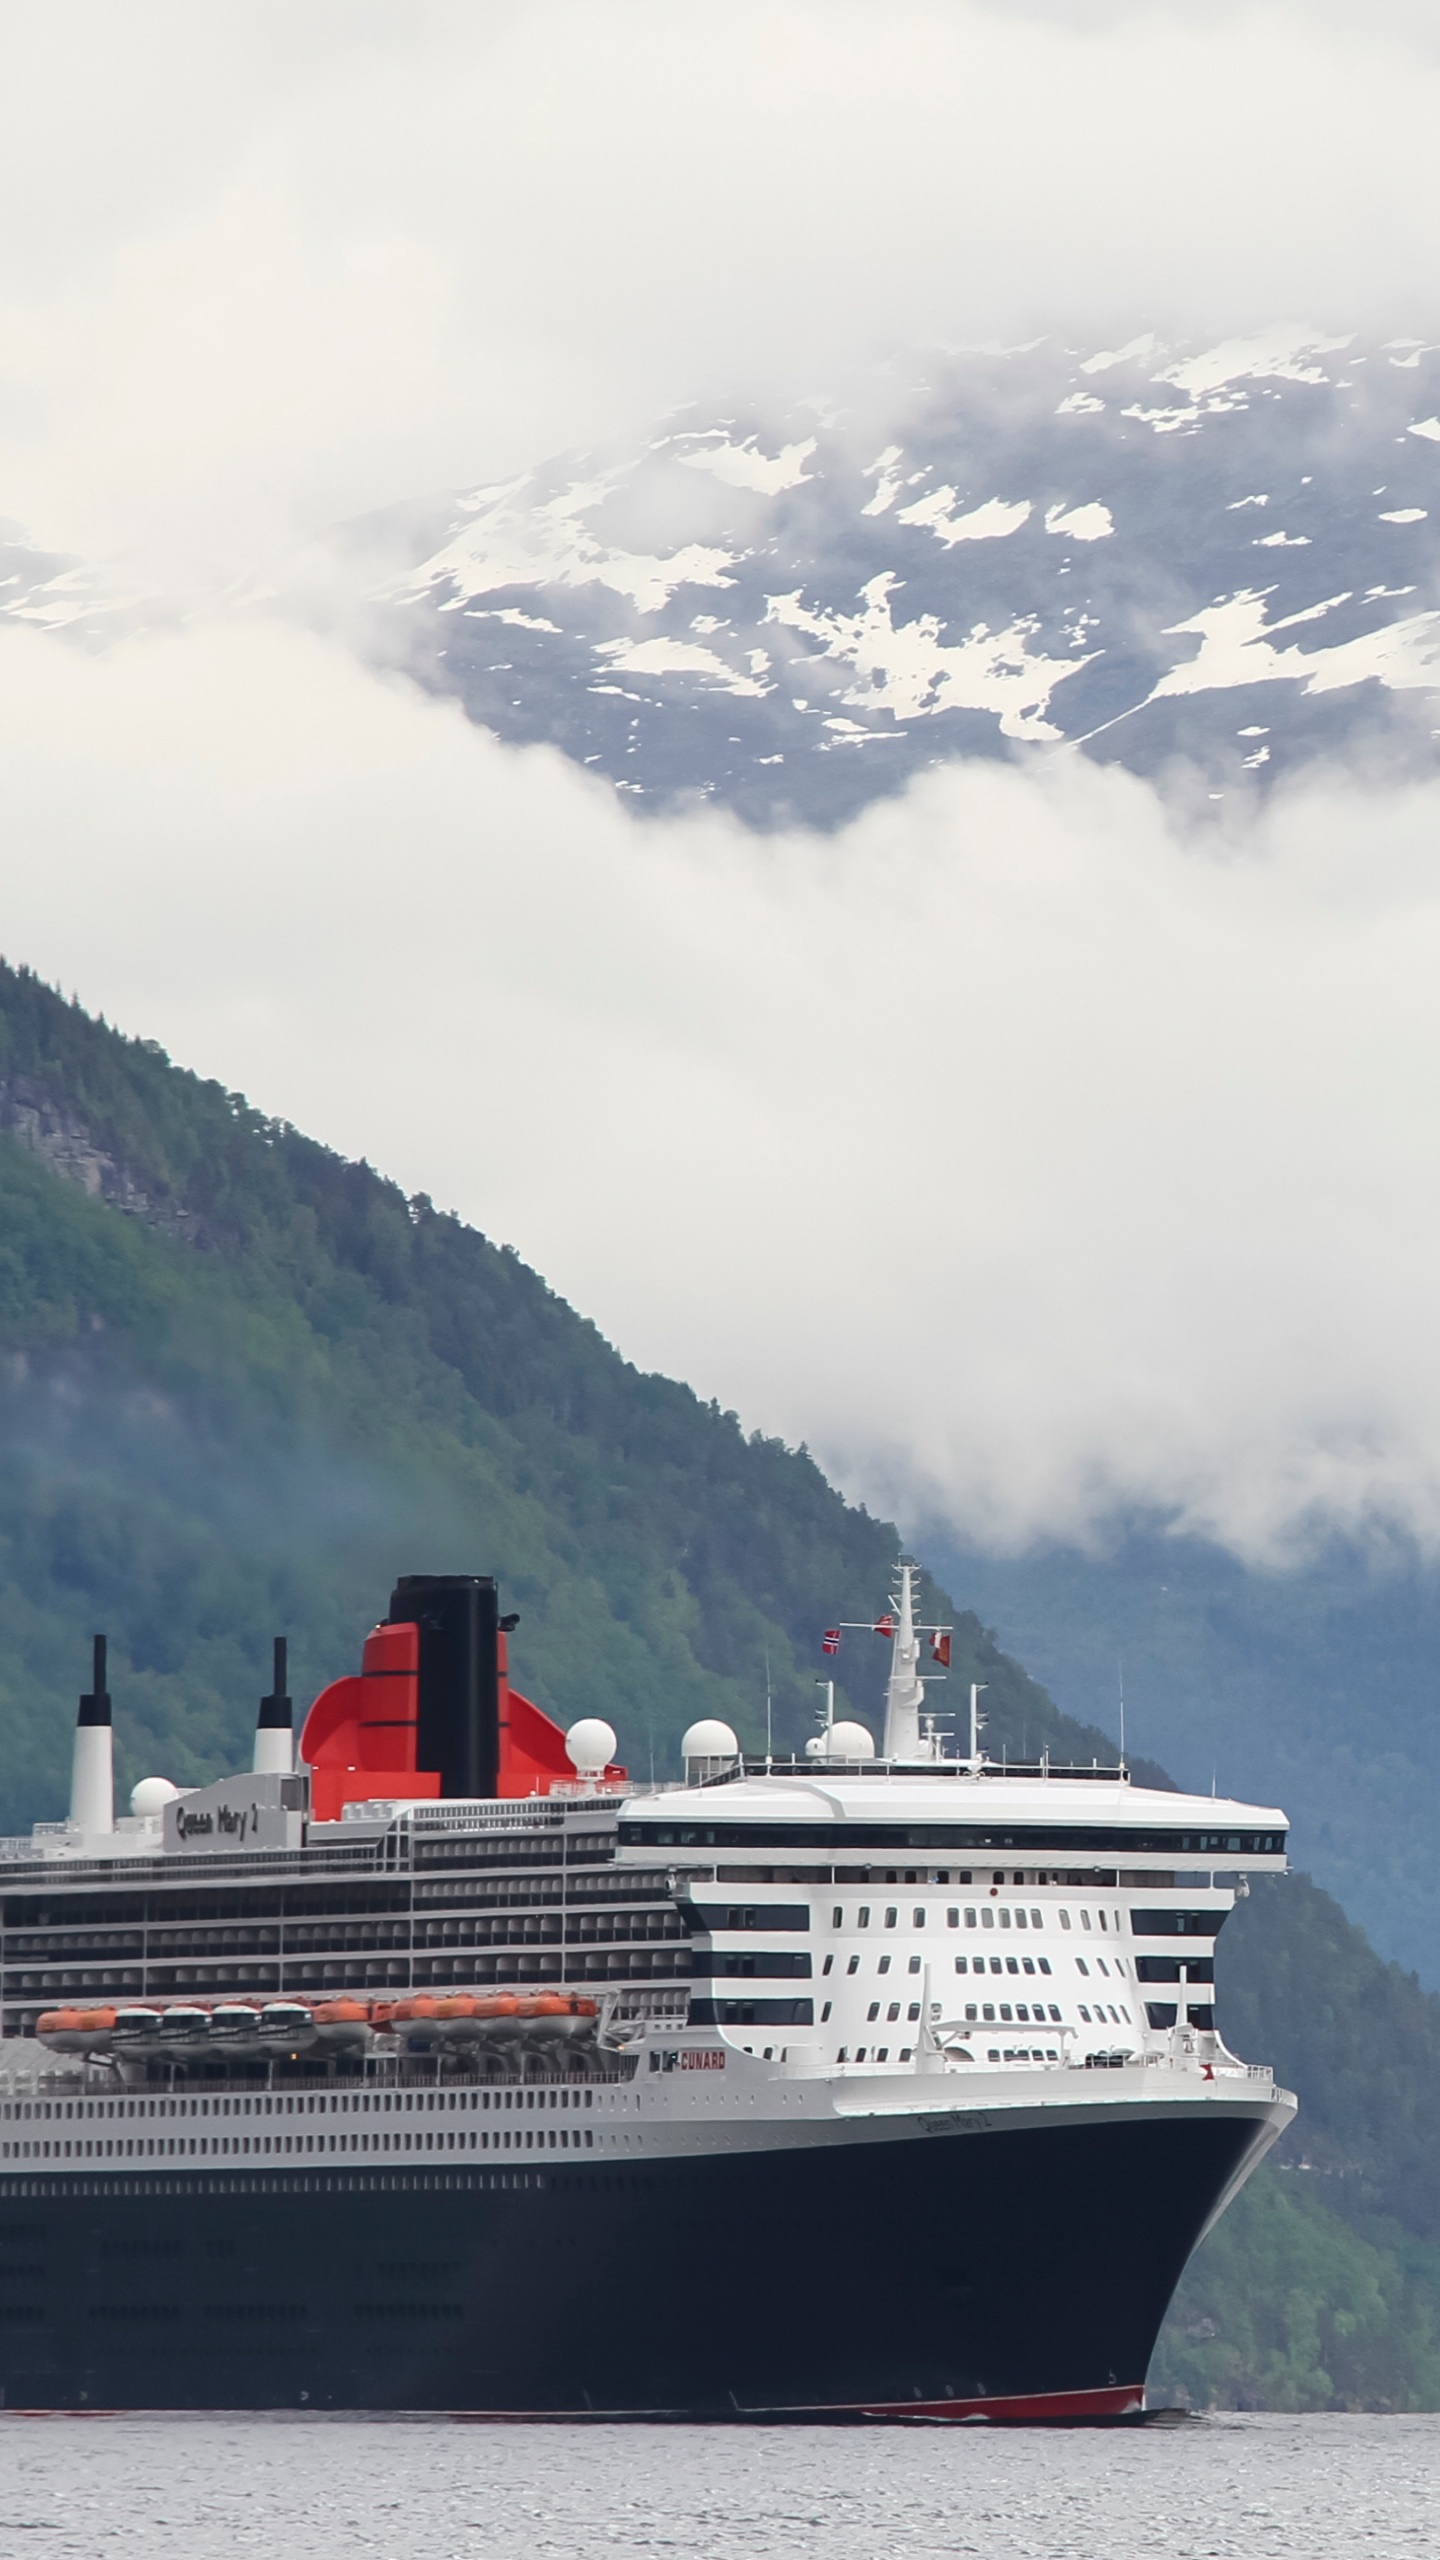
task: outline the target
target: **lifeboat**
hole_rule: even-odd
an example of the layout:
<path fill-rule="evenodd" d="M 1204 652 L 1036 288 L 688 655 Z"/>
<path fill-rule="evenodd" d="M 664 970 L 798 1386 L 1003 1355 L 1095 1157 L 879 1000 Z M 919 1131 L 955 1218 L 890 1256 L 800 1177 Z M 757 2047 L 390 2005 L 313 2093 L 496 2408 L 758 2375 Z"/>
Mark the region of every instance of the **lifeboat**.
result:
<path fill-rule="evenodd" d="M 258 2005 L 241 2001 L 218 2002 L 211 2013 L 210 2050 L 226 2059 L 238 2060 L 252 2057 L 261 2050 L 260 2028 L 261 2012 Z"/>
<path fill-rule="evenodd" d="M 64 2006 L 40 2014 L 36 2024 L 36 2037 L 51 2050 L 62 2053 L 85 2053 L 110 2050 L 116 2022 L 116 2010 L 109 2006 L 76 2007 Z"/>
<path fill-rule="evenodd" d="M 596 2001 L 580 1995 L 561 1993 L 540 1993 L 521 1996 L 518 2005 L 521 2027 L 528 2040 L 541 2045 L 557 2045 L 594 2037 L 598 2011 Z"/>
<path fill-rule="evenodd" d="M 159 2021 L 159 2053 L 165 2059 L 188 2063 L 209 2051 L 211 2039 L 211 2016 L 209 2010 L 196 2005 L 177 2003 L 166 2008 Z"/>
<path fill-rule="evenodd" d="M 370 2004 L 362 2000 L 342 1997 L 317 2004 L 312 2014 L 315 2040 L 322 2049 L 333 2052 L 364 2052 L 373 2041 Z"/>
<path fill-rule="evenodd" d="M 163 2012 L 138 2003 L 116 2008 L 111 2048 L 118 2055 L 147 2059 L 158 2051 Z"/>
<path fill-rule="evenodd" d="M 313 2046 L 316 2040 L 314 2013 L 308 2004 L 286 2000 L 266 2002 L 259 2013 L 259 2050 L 274 2058 L 293 2057 Z"/>

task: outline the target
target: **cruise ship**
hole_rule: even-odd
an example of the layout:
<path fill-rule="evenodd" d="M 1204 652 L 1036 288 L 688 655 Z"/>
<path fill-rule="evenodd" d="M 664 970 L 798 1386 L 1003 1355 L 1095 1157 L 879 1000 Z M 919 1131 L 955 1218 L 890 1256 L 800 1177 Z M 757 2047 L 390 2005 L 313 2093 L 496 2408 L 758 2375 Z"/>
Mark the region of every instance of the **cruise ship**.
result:
<path fill-rule="evenodd" d="M 889 1647 L 881 1736 L 832 1715 L 799 1756 L 744 1756 L 728 1726 L 707 1721 L 685 1735 L 683 1784 L 633 1785 L 600 1718 L 558 1727 L 509 1682 L 510 1617 L 488 1576 L 402 1578 L 352 1673 L 321 1692 L 296 1739 L 281 1643 L 248 1771 L 184 1793 L 152 1777 L 116 1818 L 104 1639 L 76 1725 L 70 1818 L 0 1844 L 0 2386 L 6 2407 L 440 2410 L 479 2417 L 1091 2423 L 1139 2414 L 1156 2334 L 1187 2258 L 1295 2112 L 1267 2066 L 1227 2051 L 1214 2012 L 1215 1941 L 1248 1877 L 1285 1868 L 1283 1812 L 1136 1786 L 1123 1767 L 998 1766 L 982 1749 L 974 1696 L 962 1751 L 927 1704 L 927 1673 L 948 1659 L 948 1631 L 918 1623 L 918 1573 L 904 1562 L 874 1630 Z"/>

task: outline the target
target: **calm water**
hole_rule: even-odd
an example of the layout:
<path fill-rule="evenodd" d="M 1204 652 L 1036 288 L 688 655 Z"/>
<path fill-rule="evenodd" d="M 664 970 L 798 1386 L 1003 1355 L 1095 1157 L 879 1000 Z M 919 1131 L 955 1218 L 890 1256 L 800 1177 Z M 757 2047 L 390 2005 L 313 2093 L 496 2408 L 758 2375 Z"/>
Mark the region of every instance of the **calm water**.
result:
<path fill-rule="evenodd" d="M 485 2427 L 438 2421 L 0 2418 L 0 2554 L 52 2560 L 179 2559 L 313 2560 L 313 2555 L 373 2555 L 376 2560 L 539 2560 L 660 2554 L 669 2559 L 929 2560 L 929 2555 L 980 2555 L 989 2560 L 1211 2560 L 1211 2555 L 1295 2555 L 1297 2560 L 1386 2560 L 1440 2550 L 1440 2418 L 1213 2418 L 1175 2429 L 1103 2434 L 798 2430 Z"/>

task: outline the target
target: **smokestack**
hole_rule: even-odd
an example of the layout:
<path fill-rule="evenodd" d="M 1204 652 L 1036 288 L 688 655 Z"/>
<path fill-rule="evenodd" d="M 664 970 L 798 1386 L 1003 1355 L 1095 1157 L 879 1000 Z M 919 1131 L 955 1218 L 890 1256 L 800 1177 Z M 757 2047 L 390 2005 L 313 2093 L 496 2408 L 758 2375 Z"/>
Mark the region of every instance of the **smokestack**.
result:
<path fill-rule="evenodd" d="M 80 1697 L 75 1735 L 69 1820 L 72 1826 L 85 1833 L 106 1833 L 114 1830 L 113 1753 L 111 1702 L 107 1687 L 107 1640 L 102 1633 L 93 1637 L 92 1691 Z"/>
<path fill-rule="evenodd" d="M 490 1797 L 497 1791 L 499 1760 L 498 1611 L 496 1584 L 490 1576 L 402 1576 L 392 1594 L 387 1623 L 415 1623 L 419 1633 L 418 1701 L 416 1767 L 439 1772 L 443 1797 Z"/>
<path fill-rule="evenodd" d="M 287 1638 L 277 1636 L 273 1641 L 272 1692 L 261 1699 L 255 1736 L 252 1768 L 255 1773 L 290 1775 L 294 1766 L 293 1705 L 287 1690 Z"/>

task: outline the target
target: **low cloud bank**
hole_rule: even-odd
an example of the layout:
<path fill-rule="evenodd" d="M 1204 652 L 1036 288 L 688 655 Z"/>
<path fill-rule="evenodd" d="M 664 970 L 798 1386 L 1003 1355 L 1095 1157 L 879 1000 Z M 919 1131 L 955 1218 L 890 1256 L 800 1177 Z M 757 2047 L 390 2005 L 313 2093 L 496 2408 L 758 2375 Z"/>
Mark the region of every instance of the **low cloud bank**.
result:
<path fill-rule="evenodd" d="M 1118 1508 L 1152 1507 L 1251 1556 L 1280 1556 L 1318 1528 L 1393 1526 L 1440 1544 L 1440 1007 L 1440 787 L 1356 790 L 1328 775 L 1281 795 L 1240 834 L 1187 829 L 1145 784 L 1064 758 L 1039 770 L 954 766 L 833 838 L 755 838 L 709 814 L 641 827 L 557 756 L 501 750 L 448 710 L 363 674 L 344 653 L 280 625 L 230 623 L 83 659 L 26 633 L 0 634 L 0 826 L 7 848 L 3 946 L 131 1030 L 512 1242 L 638 1361 L 683 1375 L 763 1428 L 806 1440 L 854 1491 L 993 1545 L 1098 1533 Z"/>

